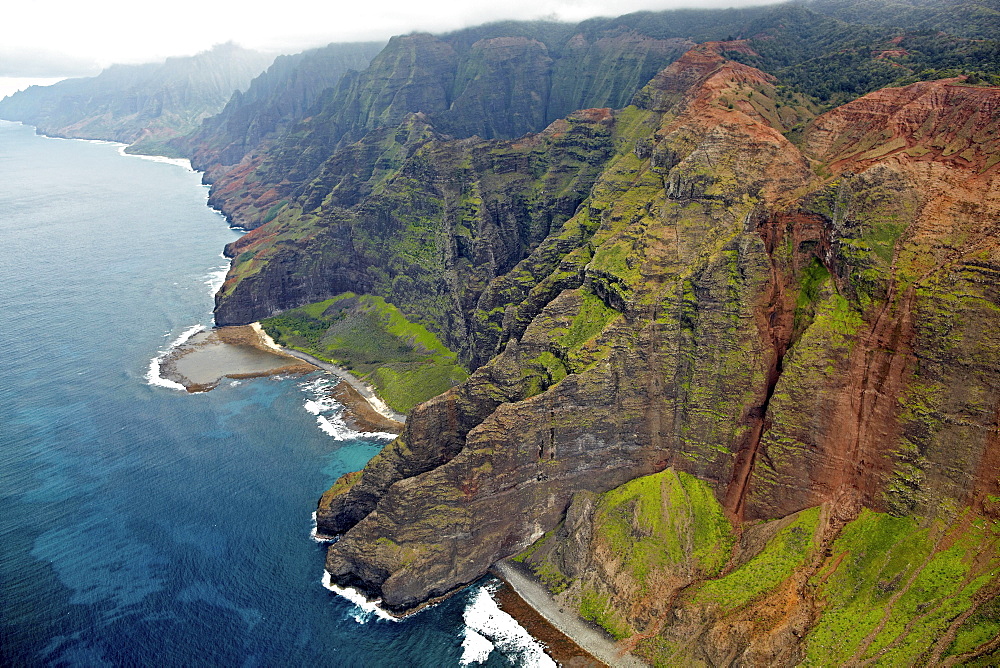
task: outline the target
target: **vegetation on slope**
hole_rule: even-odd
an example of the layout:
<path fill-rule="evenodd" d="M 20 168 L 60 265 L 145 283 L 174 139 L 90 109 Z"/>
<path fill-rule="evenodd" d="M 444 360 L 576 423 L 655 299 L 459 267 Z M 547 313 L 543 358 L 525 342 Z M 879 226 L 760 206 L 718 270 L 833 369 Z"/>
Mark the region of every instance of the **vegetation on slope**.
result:
<path fill-rule="evenodd" d="M 637 641 L 636 651 L 656 666 L 690 665 L 698 661 L 697 636 L 709 619 L 720 617 L 734 625 L 765 628 L 783 618 L 795 625 L 794 607 L 801 604 L 814 611 L 804 617 L 805 650 L 796 664 L 828 666 L 864 661 L 887 666 L 925 664 L 989 647 L 1000 635 L 1000 609 L 996 597 L 1000 579 L 999 526 L 963 512 L 947 522 L 896 516 L 864 509 L 858 517 L 830 534 L 830 507 L 808 509 L 783 519 L 744 528 L 740 538 L 732 528 L 708 483 L 671 469 L 632 481 L 597 497 L 594 505 L 591 536 L 581 564 L 566 561 L 567 540 L 574 541 L 560 526 L 514 559 L 527 565 L 562 603 L 574 606 L 581 616 L 603 627 L 614 639 Z"/>
<path fill-rule="evenodd" d="M 988 524 L 972 516 L 964 526 L 939 501 L 965 502 L 973 473 L 953 455 L 991 471 L 982 440 L 995 431 L 995 323 L 994 256 L 978 192 L 961 184 L 992 177 L 993 93 L 976 88 L 928 84 L 872 96 L 813 121 L 817 100 L 833 105 L 891 81 L 936 76 L 946 67 L 994 66 L 990 42 L 855 26 L 787 6 L 723 46 L 694 49 L 668 76 L 658 77 L 623 111 L 591 110 L 552 125 L 544 134 L 509 142 L 451 139 L 438 134 L 447 115 L 379 108 L 373 91 L 361 102 L 381 126 L 353 144 L 332 150 L 332 121 L 297 127 L 296 141 L 232 189 L 266 225 L 231 248 L 237 258 L 219 313 L 263 305 L 239 298 L 263 286 L 363 291 L 383 296 L 482 367 L 470 383 L 416 411 L 407 436 L 388 447 L 370 467 L 332 490 L 326 507 L 343 539 L 330 549 L 330 573 L 360 579 L 401 610 L 477 576 L 494 559 L 523 547 L 529 536 L 564 522 L 521 558 L 570 606 L 663 666 L 740 659 L 749 663 L 914 662 L 995 651 L 996 548 Z M 457 80 L 427 65 L 402 71 L 400 52 L 379 61 L 421 105 L 443 90 L 489 89 L 491 57 L 518 44 L 510 60 L 531 71 L 546 60 L 539 44 L 557 33 L 536 25 L 534 37 L 500 34 L 488 53 L 478 39 L 455 43 Z M 779 80 L 712 57 L 715 47 L 771 70 Z M 424 36 L 393 46 L 411 54 L 441 52 L 441 43 Z M 445 435 L 420 433 L 446 413 L 458 429 Z M 518 122 L 542 116 L 533 97 L 517 108 Z M 895 116 L 900 108 L 928 114 L 925 123 Z M 488 134 L 503 134 L 496 119 L 480 119 Z M 928 163 L 955 182 L 928 180 Z M 316 299 L 288 292 L 280 306 Z M 318 343 L 333 327 L 314 327 Z M 285 192 L 273 182 L 291 174 Z M 988 494 L 975 512 L 997 502 Z M 315 152 L 299 162 L 303 144 Z M 309 334 L 308 321 L 291 330 Z"/>
<path fill-rule="evenodd" d="M 343 367 L 370 383 L 394 410 L 407 413 L 417 404 L 445 391 L 466 378 L 468 374 L 458 361 L 455 354 L 443 345 L 435 335 L 422 326 L 411 322 L 394 306 L 378 296 L 345 293 L 331 299 L 290 310 L 261 322 L 264 329 L 278 343 Z"/>
<path fill-rule="evenodd" d="M 988 39 L 975 38 L 919 28 L 916 21 L 910 22 L 905 13 L 899 15 L 898 27 L 868 25 L 863 22 L 851 23 L 812 11 L 806 7 L 789 5 L 776 8 L 773 13 L 753 24 L 745 34 L 754 53 L 737 50 L 726 52 L 727 56 L 774 74 L 783 85 L 811 96 L 830 108 L 884 87 L 904 85 L 918 81 L 968 75 L 973 83 L 1000 84 L 1000 34 Z"/>
<path fill-rule="evenodd" d="M 165 62 L 136 65 L 113 65 L 94 77 L 68 79 L 46 87 L 33 86 L 0 101 L 0 117 L 35 125 L 39 131 L 52 136 L 112 140 L 130 144 L 129 152 L 180 156 L 177 149 L 166 144 L 166 140 L 195 130 L 204 119 L 218 113 L 234 93 L 246 87 L 273 59 L 273 55 L 247 50 L 230 43 L 193 56 L 168 58 Z"/>

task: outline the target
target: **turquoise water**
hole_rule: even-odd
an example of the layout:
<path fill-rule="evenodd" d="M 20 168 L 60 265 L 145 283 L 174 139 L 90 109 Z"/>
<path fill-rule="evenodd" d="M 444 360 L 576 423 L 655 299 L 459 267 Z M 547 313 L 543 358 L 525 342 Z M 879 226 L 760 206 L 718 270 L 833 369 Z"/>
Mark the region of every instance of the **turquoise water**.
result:
<path fill-rule="evenodd" d="M 316 404 L 318 377 L 227 382 L 208 394 L 191 395 L 147 382 L 151 360 L 194 325 L 211 323 L 211 291 L 225 265 L 219 249 L 236 236 L 206 204 L 206 191 L 197 174 L 176 165 L 123 156 L 116 145 L 38 137 L 27 127 L 0 121 L 0 230 L 5 250 L 0 275 L 0 665 L 143 666 L 449 666 L 476 658 L 495 666 L 537 663 L 536 648 L 505 630 L 475 621 L 491 610 L 482 584 L 397 624 L 367 614 L 321 585 L 324 546 L 310 539 L 311 512 L 319 495 L 342 473 L 362 467 L 384 441 L 334 438 L 319 428 L 318 417 L 335 422 L 336 408 Z"/>

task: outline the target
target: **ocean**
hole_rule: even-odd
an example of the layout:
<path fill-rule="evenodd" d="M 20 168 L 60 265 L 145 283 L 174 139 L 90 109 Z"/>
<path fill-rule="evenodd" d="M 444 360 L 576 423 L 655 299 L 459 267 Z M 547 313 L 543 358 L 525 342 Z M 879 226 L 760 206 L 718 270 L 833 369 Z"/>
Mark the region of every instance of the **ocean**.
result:
<path fill-rule="evenodd" d="M 228 381 L 206 394 L 188 395 L 158 378 L 155 360 L 173 344 L 211 321 L 212 294 L 229 264 L 219 255 L 224 244 L 238 236 L 206 204 L 207 190 L 196 173 L 178 163 L 123 155 L 118 144 L 42 138 L 20 124 L 0 122 L 0 232 L 4 247 L 0 281 L 0 665 L 9 666 L 367 666 L 552 665 L 536 643 L 494 604 L 489 577 L 438 605 L 400 621 L 389 621 L 322 586 L 325 547 L 311 538 L 316 500 L 341 474 L 361 468 L 387 441 L 350 432 L 338 419 L 340 407 L 323 398 L 324 376 Z"/>

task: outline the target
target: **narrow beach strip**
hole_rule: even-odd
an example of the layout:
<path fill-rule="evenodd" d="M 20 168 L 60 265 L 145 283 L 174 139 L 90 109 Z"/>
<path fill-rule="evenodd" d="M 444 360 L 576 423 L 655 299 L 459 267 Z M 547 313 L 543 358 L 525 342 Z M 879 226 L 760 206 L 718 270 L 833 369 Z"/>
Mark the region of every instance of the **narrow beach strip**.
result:
<path fill-rule="evenodd" d="M 622 652 L 618 645 L 601 631 L 593 627 L 573 611 L 567 611 L 554 600 L 541 584 L 531 577 L 521 572 L 511 563 L 503 559 L 492 567 L 493 573 L 502 580 L 519 596 L 521 600 L 582 650 L 606 665 L 618 668 L 648 668 L 648 664 L 631 654 Z M 533 626 L 525 614 L 520 616 L 512 613 L 534 636 L 541 635 Z"/>
<path fill-rule="evenodd" d="M 405 423 L 406 416 L 391 409 L 374 391 L 369 385 L 339 366 L 324 361 L 301 351 L 281 346 L 270 337 L 259 323 L 255 322 L 250 325 L 260 336 L 265 345 L 286 355 L 290 355 L 322 369 L 336 376 L 347 383 L 359 394 L 363 397 L 374 410 L 382 416 L 401 423 Z"/>

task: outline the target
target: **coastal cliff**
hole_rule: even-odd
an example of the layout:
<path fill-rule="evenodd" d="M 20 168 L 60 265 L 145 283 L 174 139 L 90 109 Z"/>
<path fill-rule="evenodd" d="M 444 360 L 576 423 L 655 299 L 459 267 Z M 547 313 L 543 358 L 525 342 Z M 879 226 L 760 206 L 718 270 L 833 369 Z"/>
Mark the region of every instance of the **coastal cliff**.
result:
<path fill-rule="evenodd" d="M 205 179 L 210 182 L 216 174 L 240 162 L 246 154 L 256 149 L 290 125 L 303 119 L 324 92 L 337 85 L 348 71 L 365 69 L 384 44 L 379 42 L 336 43 L 297 54 L 278 56 L 266 71 L 253 79 L 249 86 L 235 92 L 221 111 L 207 119 L 196 131 L 170 141 L 172 147 L 190 157 L 194 168 L 205 172 Z"/>
<path fill-rule="evenodd" d="M 224 213 L 232 224 L 251 230 L 275 219 L 282 209 L 275 204 L 304 202 L 303 211 L 284 211 L 289 218 L 312 213 L 330 190 L 329 173 L 341 171 L 347 159 L 364 182 L 393 171 L 401 157 L 396 150 L 382 155 L 388 146 L 373 147 L 374 134 L 385 136 L 408 127 L 408 117 L 415 113 L 439 135 L 457 138 L 508 139 L 543 130 L 548 124 L 578 109 L 596 106 L 624 106 L 635 90 L 694 43 L 682 38 L 655 39 L 637 32 L 587 37 L 564 35 L 569 28 L 561 24 L 513 24 L 509 34 L 499 25 L 494 36 L 480 38 L 476 28 L 440 37 L 419 33 L 392 38 L 367 69 L 347 74 L 317 100 L 309 116 L 291 127 L 266 151 L 251 153 L 231 169 L 214 175 L 210 203 Z M 350 190 L 343 186 L 332 203 L 350 207 L 369 191 L 365 186 L 352 201 L 342 199 Z M 580 69 L 577 57 L 585 60 L 589 67 Z"/>
<path fill-rule="evenodd" d="M 770 76 L 719 56 L 730 44 L 696 47 L 656 77 L 625 110 L 585 112 L 606 122 L 615 149 L 581 206 L 506 276 L 497 277 L 479 300 L 477 318 L 489 320 L 494 292 L 521 276 L 529 291 L 505 295 L 497 355 L 475 370 L 467 382 L 414 409 L 404 433 L 363 470 L 344 478 L 320 500 L 320 530 L 342 536 L 330 549 L 326 566 L 335 581 L 356 586 L 394 610 L 405 611 L 479 577 L 492 563 L 538 544 L 520 557 L 579 610 L 656 661 L 721 660 L 799 662 L 808 650 L 829 660 L 868 656 L 951 657 L 994 653 L 996 642 L 968 640 L 992 626 L 975 612 L 996 598 L 1000 463 L 995 458 L 997 361 L 997 129 L 1000 125 L 1000 91 L 944 80 L 882 90 L 821 115 L 787 138 L 784 134 L 810 114 L 808 104 L 779 105 Z M 882 605 L 853 645 L 824 650 L 818 644 L 844 608 L 823 603 L 854 567 L 871 568 L 869 550 L 892 537 L 913 539 L 923 562 L 877 568 L 861 579 Z M 768 558 L 781 564 L 745 593 L 730 593 Z M 948 564 L 948 584 L 935 589 L 920 581 L 928 568 Z M 908 607 L 925 611 L 906 629 L 886 630 Z M 664 521 L 673 526 L 659 557 L 645 542 L 662 533 Z M 632 494 L 627 481 L 652 474 L 652 492 Z M 962 614 L 949 616 L 937 596 L 966 600 Z M 694 634 L 712 640 L 713 651 L 680 639 Z M 784 613 L 758 618 L 781 600 Z"/>
<path fill-rule="evenodd" d="M 929 0 L 816 0 L 768 7 L 641 13 L 579 22 L 500 22 L 440 35 L 410 33 L 381 44 L 338 44 L 279 59 L 253 82 L 236 46 L 158 66 L 114 67 L 95 79 L 24 92 L 0 103 L 0 114 L 36 123 L 42 132 L 134 142 L 129 150 L 185 155 L 211 185 L 209 203 L 246 234 L 224 248 L 231 267 L 215 298 L 216 325 L 259 324 L 284 347 L 361 379 L 407 420 L 391 426 L 368 414 L 367 426 L 400 433 L 360 470 L 343 475 L 318 501 L 316 531 L 331 538 L 324 565 L 330 583 L 354 587 L 395 615 L 409 614 L 493 572 L 533 579 L 561 612 L 579 617 L 625 652 L 655 665 L 997 665 L 1000 660 L 1000 50 L 993 6 L 979 0 L 960 0 L 974 20 Z M 360 402 L 344 385 L 335 397 Z"/>
<path fill-rule="evenodd" d="M 945 78 L 927 66 L 966 61 L 992 72 L 991 42 L 853 26 L 792 6 L 765 13 L 729 16 L 753 37 L 692 44 L 635 16 L 581 25 L 497 24 L 440 36 L 414 34 L 392 39 L 365 70 L 344 73 L 297 121 L 292 114 L 236 163 L 213 168 L 210 202 L 250 232 L 225 248 L 233 266 L 215 299 L 217 324 L 257 321 L 316 353 L 357 364 L 356 373 L 377 373 L 365 346 L 349 349 L 350 304 L 374 304 L 400 319 L 400 345 L 422 360 L 411 331 L 427 331 L 460 371 L 424 393 L 392 387 L 409 413 L 403 433 L 361 470 L 342 477 L 318 502 L 317 530 L 336 537 L 325 564 L 333 582 L 354 587 L 401 615 L 477 580 L 501 559 L 546 586 L 559 605 L 604 629 L 623 649 L 654 664 L 990 663 L 1000 651 L 998 517 L 1000 510 L 997 277 L 999 89 L 978 68 Z M 218 137 L 243 138 L 220 123 Z"/>

